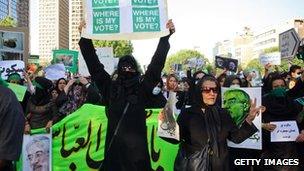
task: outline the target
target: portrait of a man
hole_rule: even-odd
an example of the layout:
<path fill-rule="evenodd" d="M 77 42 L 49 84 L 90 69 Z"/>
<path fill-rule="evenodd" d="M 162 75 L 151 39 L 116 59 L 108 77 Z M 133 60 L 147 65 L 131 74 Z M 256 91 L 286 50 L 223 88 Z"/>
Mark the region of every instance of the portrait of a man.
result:
<path fill-rule="evenodd" d="M 28 163 L 30 167 L 29 170 L 32 171 L 49 171 L 50 147 L 50 138 L 46 136 L 36 136 L 26 144 L 25 148 L 26 156 L 26 160 Z"/>
<path fill-rule="evenodd" d="M 229 111 L 233 121 L 235 122 L 235 124 L 239 126 L 243 121 L 246 117 L 249 112 L 250 108 L 250 96 L 244 91 L 240 89 L 230 89 L 225 92 L 223 96 L 223 108 L 227 109 Z"/>

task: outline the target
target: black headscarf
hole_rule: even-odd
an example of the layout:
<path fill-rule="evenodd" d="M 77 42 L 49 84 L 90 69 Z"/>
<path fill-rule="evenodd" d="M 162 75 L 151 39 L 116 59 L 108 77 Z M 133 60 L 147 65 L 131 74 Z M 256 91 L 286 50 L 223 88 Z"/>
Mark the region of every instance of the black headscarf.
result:
<path fill-rule="evenodd" d="M 51 98 L 51 90 L 53 89 L 53 85 L 52 81 L 43 77 L 36 77 L 33 83 L 34 85 L 37 84 L 36 87 L 35 94 L 31 96 L 31 102 L 35 105 L 40 105 L 38 106 L 44 105 L 50 102 Z"/>
<path fill-rule="evenodd" d="M 220 131 L 222 126 L 221 125 L 220 115 L 219 111 L 220 109 L 216 103 L 214 105 L 210 106 L 206 105 L 203 100 L 202 93 L 202 86 L 205 81 L 211 81 L 216 83 L 218 91 L 220 88 L 220 86 L 216 79 L 216 78 L 211 75 L 205 75 L 198 83 L 195 88 L 195 96 L 196 98 L 195 103 L 196 107 L 198 107 L 201 109 L 205 109 L 205 113 L 206 117 L 205 118 L 207 121 L 209 127 L 210 137 L 212 149 L 214 153 L 218 158 L 219 156 L 218 137 Z"/>
<path fill-rule="evenodd" d="M 132 55 L 127 55 L 120 58 L 118 63 L 117 74 L 117 78 L 114 82 L 112 98 L 113 100 L 123 98 L 127 98 L 128 101 L 132 103 L 137 103 L 137 94 L 138 88 L 140 81 L 140 74 L 137 63 L 135 59 Z M 134 72 L 129 72 L 123 71 L 123 67 L 130 67 L 136 71 Z"/>

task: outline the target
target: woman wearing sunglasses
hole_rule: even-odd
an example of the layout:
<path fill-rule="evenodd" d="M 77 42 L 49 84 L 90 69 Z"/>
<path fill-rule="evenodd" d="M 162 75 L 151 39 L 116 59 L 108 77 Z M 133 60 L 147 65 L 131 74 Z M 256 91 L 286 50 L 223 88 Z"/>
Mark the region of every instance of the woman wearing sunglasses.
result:
<path fill-rule="evenodd" d="M 220 86 L 216 79 L 213 76 L 205 75 L 198 83 L 195 88 L 196 93 L 196 102 L 193 106 L 182 111 L 177 120 L 180 128 L 180 148 L 175 162 L 174 171 L 185 170 L 189 171 L 208 170 L 214 170 L 218 171 L 229 170 L 229 163 L 227 145 L 227 139 L 228 139 L 235 143 L 240 143 L 255 133 L 257 129 L 252 122 L 262 107 L 256 107 L 255 103 L 252 104 L 248 115 L 240 128 L 235 125 L 227 111 L 216 105 L 216 101 L 220 87 Z"/>

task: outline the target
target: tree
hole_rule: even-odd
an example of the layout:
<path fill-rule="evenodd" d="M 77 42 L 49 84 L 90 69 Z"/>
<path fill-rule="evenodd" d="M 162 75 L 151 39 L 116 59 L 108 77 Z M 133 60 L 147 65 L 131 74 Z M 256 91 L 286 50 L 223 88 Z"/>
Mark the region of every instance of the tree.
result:
<path fill-rule="evenodd" d="M 165 67 L 164 69 L 166 73 L 170 73 L 170 71 L 173 65 L 176 64 L 180 64 L 184 65 L 186 64 L 188 59 L 195 58 L 202 58 L 205 63 L 205 65 L 209 64 L 209 63 L 208 59 L 204 57 L 204 55 L 199 52 L 195 50 L 189 50 L 183 49 L 185 50 L 181 50 L 174 54 L 169 56 L 167 60 L 166 61 Z M 187 68 L 183 66 L 182 65 L 182 70 L 186 70 Z"/>
<path fill-rule="evenodd" d="M 108 41 L 94 40 L 93 43 L 95 47 L 113 47 L 114 57 L 123 57 L 121 56 L 132 54 L 133 50 L 133 45 L 131 41 L 126 40 L 112 41 Z"/>
<path fill-rule="evenodd" d="M 0 21 L 0 26 L 5 27 L 16 27 L 17 25 L 17 21 L 15 20 L 13 20 L 15 19 L 9 16 L 7 16 Z"/>
<path fill-rule="evenodd" d="M 274 46 L 274 47 L 267 48 L 262 51 L 265 53 L 270 53 L 275 52 L 279 52 L 279 47 L 278 46 Z"/>

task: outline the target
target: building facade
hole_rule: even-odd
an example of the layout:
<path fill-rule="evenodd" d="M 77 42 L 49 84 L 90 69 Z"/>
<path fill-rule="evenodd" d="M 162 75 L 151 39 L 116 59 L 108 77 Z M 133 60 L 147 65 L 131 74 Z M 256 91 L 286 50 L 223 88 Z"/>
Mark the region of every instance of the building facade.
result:
<path fill-rule="evenodd" d="M 251 31 L 250 27 L 245 27 L 242 33 L 235 36 L 232 41 L 233 41 L 232 50 L 232 54 L 233 58 L 238 59 L 240 64 L 245 65 L 253 59 L 259 58 L 260 55 L 264 53 L 266 49 L 280 46 L 279 45 L 279 34 L 292 28 L 294 28 L 298 33 L 300 38 L 303 39 L 304 37 L 304 19 L 291 19 L 291 20 L 274 25 L 262 28 L 255 31 Z M 223 53 L 220 50 L 224 44 L 222 43 L 216 43 L 215 47 L 213 51 L 219 54 Z M 224 41 L 229 42 L 228 39 Z"/>
<path fill-rule="evenodd" d="M 18 0 L 17 5 L 17 19 L 18 27 L 29 27 L 29 0 Z"/>
<path fill-rule="evenodd" d="M 72 50 L 79 50 L 78 41 L 79 43 L 80 35 L 78 28 L 79 24 L 83 18 L 83 13 L 82 0 L 70 0 L 69 9 L 69 47 Z"/>
<path fill-rule="evenodd" d="M 69 49 L 69 23 L 69 10 L 67 10 L 69 7 L 69 0 L 40 0 L 39 3 L 39 53 L 42 64 L 47 64 L 51 62 L 52 58 L 52 50 L 61 49 Z"/>
<path fill-rule="evenodd" d="M 12 17 L 16 22 L 17 20 L 17 25 L 20 27 L 28 27 L 29 23 L 29 18 L 28 20 L 29 12 L 29 0 L 0 0 L 0 20 L 1 20 L 8 16 Z"/>

